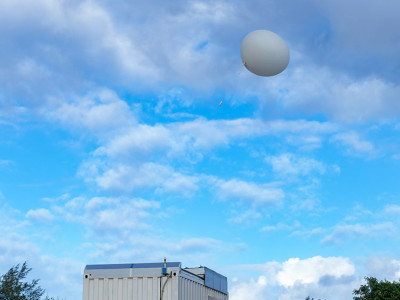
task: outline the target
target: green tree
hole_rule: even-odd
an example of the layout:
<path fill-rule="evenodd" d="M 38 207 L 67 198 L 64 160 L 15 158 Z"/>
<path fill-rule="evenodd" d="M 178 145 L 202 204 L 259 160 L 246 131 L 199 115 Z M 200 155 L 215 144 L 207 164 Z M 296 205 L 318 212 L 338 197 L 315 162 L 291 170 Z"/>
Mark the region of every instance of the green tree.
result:
<path fill-rule="evenodd" d="M 359 289 L 355 289 L 353 292 L 354 297 L 352 298 L 355 300 L 396 300 L 400 299 L 400 282 L 395 282 L 397 281 L 390 282 L 386 280 L 382 281 L 378 281 L 375 277 L 365 277 L 366 283 L 365 285 L 361 285 Z"/>
<path fill-rule="evenodd" d="M 40 300 L 44 294 L 45 290 L 39 286 L 39 279 L 34 279 L 30 282 L 26 282 L 25 280 L 27 276 L 32 269 L 28 267 L 27 262 L 24 262 L 21 266 L 18 264 L 14 266 L 5 274 L 0 276 L 0 294 L 4 295 L 6 299 L 13 300 Z M 46 296 L 45 300 L 46 299 L 53 299 Z"/>

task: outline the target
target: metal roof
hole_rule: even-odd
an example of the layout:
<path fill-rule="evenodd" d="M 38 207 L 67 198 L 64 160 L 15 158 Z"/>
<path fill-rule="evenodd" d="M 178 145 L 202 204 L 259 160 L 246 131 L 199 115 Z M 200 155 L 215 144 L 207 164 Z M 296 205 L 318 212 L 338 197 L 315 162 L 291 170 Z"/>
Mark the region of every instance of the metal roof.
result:
<path fill-rule="evenodd" d="M 116 264 L 102 264 L 90 265 L 86 265 L 85 269 L 87 270 L 104 269 L 128 269 L 133 268 L 131 269 L 146 268 L 162 268 L 164 267 L 164 263 L 160 262 L 161 263 L 136 263 Z M 181 264 L 180 262 L 167 262 L 166 264 L 167 268 L 173 267 L 180 268 Z"/>

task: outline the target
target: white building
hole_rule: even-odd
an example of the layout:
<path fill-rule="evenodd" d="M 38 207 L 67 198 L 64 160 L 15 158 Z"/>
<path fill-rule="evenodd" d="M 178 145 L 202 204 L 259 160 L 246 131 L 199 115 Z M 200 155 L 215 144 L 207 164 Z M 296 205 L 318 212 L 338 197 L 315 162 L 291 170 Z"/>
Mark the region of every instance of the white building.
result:
<path fill-rule="evenodd" d="M 171 262 L 167 263 L 149 263 L 125 264 L 87 265 L 84 270 L 83 287 L 83 300 L 228 300 L 228 289 L 226 277 L 212 270 L 205 267 L 193 268 L 187 268 L 181 269 L 181 262 Z"/>

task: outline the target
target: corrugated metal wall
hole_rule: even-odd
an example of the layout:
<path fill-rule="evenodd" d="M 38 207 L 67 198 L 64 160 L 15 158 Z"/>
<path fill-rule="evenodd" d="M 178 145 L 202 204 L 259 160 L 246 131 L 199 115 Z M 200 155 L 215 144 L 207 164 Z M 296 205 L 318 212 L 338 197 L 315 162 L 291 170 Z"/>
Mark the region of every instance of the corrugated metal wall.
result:
<path fill-rule="evenodd" d="M 83 300 L 160 300 L 160 293 L 161 287 L 167 279 L 162 277 L 162 285 L 160 283 L 161 278 L 157 277 L 129 277 L 127 278 L 84 278 L 84 291 Z M 163 296 L 163 300 L 177 300 L 177 295 L 174 295 L 173 290 L 174 281 L 171 277 L 165 286 Z"/>
<path fill-rule="evenodd" d="M 160 295 L 164 286 L 164 288 L 162 300 L 208 300 L 209 296 L 219 300 L 228 300 L 226 295 L 222 293 L 207 287 L 199 283 L 183 277 L 177 276 L 171 277 L 136 277 L 114 278 L 84 278 L 83 300 L 160 300 Z"/>
<path fill-rule="evenodd" d="M 179 296 L 178 300 L 208 300 L 209 296 L 219 300 L 228 300 L 226 295 L 213 289 L 207 287 L 202 284 L 195 282 L 184 277 L 179 277 Z"/>

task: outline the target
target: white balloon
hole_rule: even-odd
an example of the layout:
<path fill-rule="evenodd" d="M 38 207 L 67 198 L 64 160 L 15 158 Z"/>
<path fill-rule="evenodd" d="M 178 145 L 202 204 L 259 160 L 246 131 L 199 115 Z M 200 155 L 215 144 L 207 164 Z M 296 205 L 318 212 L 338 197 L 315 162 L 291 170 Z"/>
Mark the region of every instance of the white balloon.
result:
<path fill-rule="evenodd" d="M 257 75 L 262 76 L 273 76 L 282 72 L 287 66 L 289 62 L 289 50 L 285 42 L 276 34 L 267 30 L 256 30 L 247 35 L 242 42 L 240 52 L 242 61 L 248 70 Z"/>

